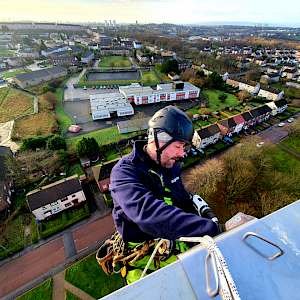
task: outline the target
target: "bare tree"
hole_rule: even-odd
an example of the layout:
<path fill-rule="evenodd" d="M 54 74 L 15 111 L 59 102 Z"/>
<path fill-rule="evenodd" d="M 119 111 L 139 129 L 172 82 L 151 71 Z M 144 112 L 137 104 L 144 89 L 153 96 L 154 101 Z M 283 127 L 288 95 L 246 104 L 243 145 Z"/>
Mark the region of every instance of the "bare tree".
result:
<path fill-rule="evenodd" d="M 288 123 L 285 127 L 285 128 L 288 132 L 289 137 L 290 136 L 299 132 L 300 128 L 300 119 L 298 118 L 293 121 L 294 122 Z"/>
<path fill-rule="evenodd" d="M 43 94 L 43 99 L 45 100 L 54 107 L 55 107 L 55 106 L 57 102 L 57 97 L 54 93 L 50 92 L 46 92 L 48 93 Z"/>
<path fill-rule="evenodd" d="M 121 68 L 123 69 L 125 65 L 125 64 L 124 60 L 121 60 L 120 63 Z"/>
<path fill-rule="evenodd" d="M 109 63 L 109 67 L 113 69 L 115 65 L 114 62 L 115 61 L 110 61 Z"/>
<path fill-rule="evenodd" d="M 132 122 L 133 120 L 136 127 L 137 127 L 138 131 L 141 131 L 145 122 L 146 117 L 147 118 L 146 114 L 142 112 L 138 112 L 138 113 L 134 115 L 131 119 Z"/>
<path fill-rule="evenodd" d="M 94 61 L 93 60 L 89 60 L 87 63 L 88 68 L 89 67 L 93 67 L 94 65 Z"/>

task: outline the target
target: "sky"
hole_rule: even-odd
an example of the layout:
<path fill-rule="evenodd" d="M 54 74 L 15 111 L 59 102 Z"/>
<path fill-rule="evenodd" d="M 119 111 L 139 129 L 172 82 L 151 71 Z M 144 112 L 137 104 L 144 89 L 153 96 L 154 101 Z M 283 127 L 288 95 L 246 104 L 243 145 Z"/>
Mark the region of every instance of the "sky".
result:
<path fill-rule="evenodd" d="M 287 2 L 276 0 L 253 0 L 249 1 L 233 0 L 190 0 L 186 1 L 182 0 L 78 0 L 54 0 L 50 1 L 40 0 L 0 0 L 0 21 L 16 21 L 25 20 L 55 22 L 69 22 L 73 23 L 82 22 L 104 22 L 104 20 L 116 20 L 116 24 L 127 23 L 135 23 L 136 20 L 139 24 L 153 23 L 193 24 L 197 23 L 210 22 L 221 24 L 224 23 L 235 24 L 239 22 L 245 22 L 287 26 L 300 27 L 300 19 L 299 15 L 300 7 L 300 0 L 290 0 Z"/>

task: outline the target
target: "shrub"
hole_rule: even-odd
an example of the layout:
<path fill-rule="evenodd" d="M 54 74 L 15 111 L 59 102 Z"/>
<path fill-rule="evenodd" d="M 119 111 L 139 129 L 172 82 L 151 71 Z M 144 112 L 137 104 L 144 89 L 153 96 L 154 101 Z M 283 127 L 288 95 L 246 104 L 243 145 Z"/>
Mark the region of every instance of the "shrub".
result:
<path fill-rule="evenodd" d="M 50 92 L 54 93 L 55 92 L 55 88 L 54 88 L 50 86 L 46 86 L 44 87 L 43 88 L 43 92 L 44 94 L 48 92 Z"/>

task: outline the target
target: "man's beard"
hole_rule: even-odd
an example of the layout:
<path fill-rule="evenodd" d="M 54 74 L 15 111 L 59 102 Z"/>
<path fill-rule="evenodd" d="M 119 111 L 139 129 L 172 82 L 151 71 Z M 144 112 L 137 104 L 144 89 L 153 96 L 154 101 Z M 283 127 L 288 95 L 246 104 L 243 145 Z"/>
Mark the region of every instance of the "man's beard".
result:
<path fill-rule="evenodd" d="M 164 164 L 164 167 L 168 169 L 171 169 L 174 165 L 178 159 L 179 158 L 174 158 L 176 157 L 172 158 L 167 162 Z M 174 163 L 170 162 L 171 159 L 174 159 L 176 161 Z"/>

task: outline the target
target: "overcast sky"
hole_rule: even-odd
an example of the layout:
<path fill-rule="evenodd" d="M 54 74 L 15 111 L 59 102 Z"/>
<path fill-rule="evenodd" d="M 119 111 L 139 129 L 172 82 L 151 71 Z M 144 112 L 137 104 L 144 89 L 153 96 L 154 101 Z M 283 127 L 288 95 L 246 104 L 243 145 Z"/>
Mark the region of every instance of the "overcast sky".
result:
<path fill-rule="evenodd" d="M 190 0 L 186 1 L 182 0 L 94 0 L 54 0 L 50 1 L 40 0 L 0 0 L 0 21 L 20 21 L 18 20 L 77 22 L 104 22 L 104 20 L 116 20 L 116 24 L 125 23 L 135 23 L 136 19 L 140 24 L 151 23 L 162 23 L 187 24 L 203 22 L 226 23 L 246 22 L 269 24 L 276 24 L 300 26 L 300 0 L 290 0 L 287 2 L 280 0 L 253 0 L 249 1 L 233 0 Z"/>

